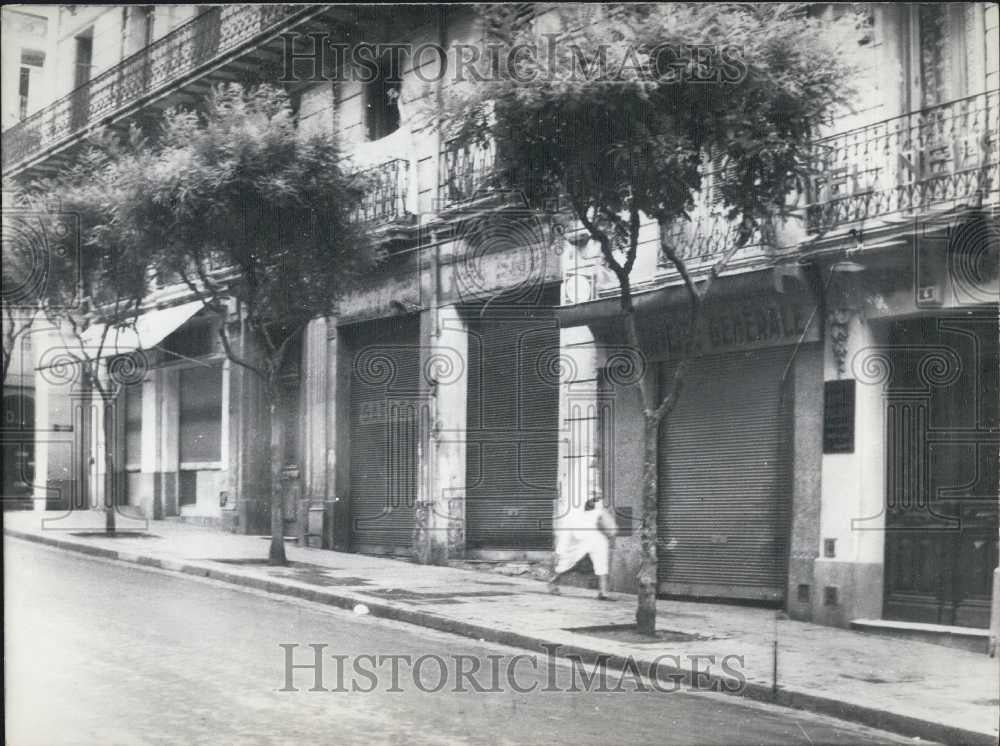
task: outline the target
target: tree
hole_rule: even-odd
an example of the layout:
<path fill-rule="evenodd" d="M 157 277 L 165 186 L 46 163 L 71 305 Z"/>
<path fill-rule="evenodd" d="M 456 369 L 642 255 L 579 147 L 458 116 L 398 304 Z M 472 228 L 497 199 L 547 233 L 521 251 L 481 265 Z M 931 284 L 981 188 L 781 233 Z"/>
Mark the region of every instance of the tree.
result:
<path fill-rule="evenodd" d="M 87 245 L 115 248 L 114 256 L 143 268 L 138 288 L 123 286 L 130 297 L 147 298 L 153 281 L 180 282 L 210 311 L 224 316 L 218 332 L 226 357 L 259 383 L 261 408 L 267 411 L 252 424 L 259 458 L 272 464 L 270 484 L 264 491 L 271 506 L 271 563 L 284 564 L 284 504 L 280 490 L 283 429 L 271 427 L 279 402 L 279 374 L 290 345 L 309 320 L 331 314 L 337 297 L 381 257 L 351 214 L 363 195 L 364 181 L 345 173 L 339 147 L 329 133 L 304 134 L 298 130 L 290 100 L 283 91 L 264 85 L 249 89 L 234 84 L 214 89 L 202 111 L 170 109 L 156 128 L 143 136 L 135 129 L 127 147 L 120 143 L 93 149 L 80 175 L 36 186 L 34 191 L 75 196 L 85 182 L 95 185 L 83 191 L 87 199 L 71 201 L 80 212 Z M 228 325 L 234 303 L 245 344 L 233 342 Z"/>
<path fill-rule="evenodd" d="M 53 361 L 54 368 L 78 373 L 67 377 L 81 382 L 79 395 L 85 418 L 80 437 L 88 430 L 94 396 L 101 402 L 103 444 L 105 532 L 115 535 L 118 504 L 114 451 L 115 403 L 121 392 L 142 369 L 141 360 L 131 354 L 108 359 L 113 328 L 133 323 L 145 292 L 145 256 L 103 225 L 109 208 L 130 185 L 117 167 L 116 159 L 142 146 L 138 137 L 125 144 L 106 134 L 97 138 L 96 145 L 59 176 L 39 181 L 18 191 L 15 201 L 18 208 L 8 217 L 19 224 L 5 240 L 4 276 L 17 282 L 19 306 L 28 309 L 29 324 L 40 312 L 60 335 L 62 354 Z"/>
<path fill-rule="evenodd" d="M 532 201 L 556 193 L 567 215 L 599 245 L 604 262 L 618 281 L 621 331 L 641 367 L 632 285 L 642 224 L 649 219 L 659 224 L 660 248 L 686 286 L 690 312 L 679 361 L 662 399 L 656 390 L 653 370 L 646 366 L 639 382 L 644 422 L 641 558 L 638 574 L 637 630 L 654 634 L 657 563 L 657 441 L 683 391 L 707 300 L 730 259 L 759 231 L 794 216 L 791 201 L 809 173 L 811 139 L 850 93 L 851 70 L 837 44 L 851 37 L 858 20 L 852 16 L 831 24 L 811 17 L 807 4 L 669 4 L 553 5 L 527 17 L 519 5 L 485 7 L 481 10 L 486 42 L 472 57 L 481 61 L 474 84 L 455 94 L 444 124 L 457 137 L 493 140 L 506 171 L 504 180 L 521 188 Z M 688 218 L 705 187 L 708 162 L 720 167 L 726 178 L 714 188 L 734 235 L 709 268 L 691 268 L 671 239 L 670 227 Z"/>

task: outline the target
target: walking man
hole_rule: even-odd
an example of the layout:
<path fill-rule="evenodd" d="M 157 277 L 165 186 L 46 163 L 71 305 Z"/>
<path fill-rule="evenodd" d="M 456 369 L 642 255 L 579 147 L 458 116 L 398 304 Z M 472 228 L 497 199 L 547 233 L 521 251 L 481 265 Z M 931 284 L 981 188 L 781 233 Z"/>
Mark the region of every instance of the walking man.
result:
<path fill-rule="evenodd" d="M 601 600 L 613 600 L 608 595 L 610 554 L 617 528 L 613 517 L 599 498 L 592 497 L 585 503 L 584 511 L 572 517 L 573 523 L 567 530 L 558 532 L 556 555 L 557 559 L 553 576 L 548 584 L 549 593 L 558 595 L 560 591 L 558 585 L 560 578 L 586 556 L 590 557 L 599 585 L 597 598 Z"/>

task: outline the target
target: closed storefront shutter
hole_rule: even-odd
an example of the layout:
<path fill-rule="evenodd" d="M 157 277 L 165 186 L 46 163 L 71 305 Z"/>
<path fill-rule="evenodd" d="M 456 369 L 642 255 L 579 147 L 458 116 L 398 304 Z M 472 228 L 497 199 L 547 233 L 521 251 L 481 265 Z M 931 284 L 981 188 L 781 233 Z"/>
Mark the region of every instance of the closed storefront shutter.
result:
<path fill-rule="evenodd" d="M 551 550 L 553 541 L 552 528 L 554 501 L 557 495 L 559 390 L 552 364 L 559 356 L 559 331 L 550 307 L 522 309 L 491 304 L 484 319 L 477 312 L 470 313 L 466 492 L 467 546 L 471 549 Z"/>
<path fill-rule="evenodd" d="M 791 353 L 789 346 L 709 357 L 696 360 L 689 370 L 681 398 L 660 436 L 659 523 L 659 591 L 668 594 L 741 599 L 782 600 L 787 574 L 787 544 L 791 483 L 789 427 L 782 408 L 780 379 Z M 674 366 L 668 363 L 661 368 L 661 394 L 669 385 Z"/>
<path fill-rule="evenodd" d="M 350 451 L 350 506 L 353 550 L 365 552 L 408 554 L 412 545 L 418 475 L 418 431 L 420 406 L 418 396 L 420 362 L 418 317 L 405 317 L 379 320 L 356 325 L 352 330 L 353 365 L 351 374 Z"/>

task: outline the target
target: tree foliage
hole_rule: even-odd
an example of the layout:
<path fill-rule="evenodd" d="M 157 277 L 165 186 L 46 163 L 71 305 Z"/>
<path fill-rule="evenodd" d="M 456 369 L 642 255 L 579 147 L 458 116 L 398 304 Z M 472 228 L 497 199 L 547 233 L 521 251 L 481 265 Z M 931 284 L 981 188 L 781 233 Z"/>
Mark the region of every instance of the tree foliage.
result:
<path fill-rule="evenodd" d="M 155 129 L 144 132 L 134 129 L 127 141 L 105 136 L 67 174 L 34 185 L 33 192 L 59 198 L 63 210 L 79 215 L 86 275 L 100 277 L 101 301 L 110 293 L 139 301 L 153 291 L 153 282 L 181 281 L 219 312 L 226 297 L 239 301 L 244 319 L 267 353 L 263 362 L 252 366 L 263 378 L 274 377 L 283 347 L 309 319 L 331 313 L 338 296 L 380 257 L 351 215 L 363 194 L 364 182 L 344 172 L 339 146 L 329 133 L 302 134 L 286 93 L 269 85 L 248 89 L 232 84 L 214 89 L 203 110 L 169 109 Z M 100 259 L 110 268 L 102 274 L 94 263 Z"/>
<path fill-rule="evenodd" d="M 836 106 L 850 97 L 850 45 L 856 43 L 854 16 L 832 23 L 811 17 L 809 4 L 663 4 L 548 5 L 526 21 L 515 6 L 490 6 L 482 9 L 486 40 L 502 49 L 538 50 L 498 57 L 482 53 L 484 79 L 455 96 L 447 117 L 460 137 L 493 137 L 503 158 L 522 167 L 519 182 L 534 193 L 558 187 L 575 211 L 611 233 L 629 231 L 622 218 L 633 211 L 664 224 L 687 217 L 704 185 L 706 157 L 723 165 L 726 176 L 719 188 L 729 218 L 787 215 L 789 199 L 799 192 L 810 169 L 810 143 Z"/>
<path fill-rule="evenodd" d="M 283 340 L 271 332 L 281 328 L 287 336 L 312 318 L 331 313 L 337 297 L 379 258 L 352 214 L 363 193 L 364 183 L 343 172 L 339 147 L 328 134 L 300 135 L 285 93 L 265 86 L 245 92 L 235 85 L 216 90 L 204 115 L 187 112 L 170 112 L 164 121 L 162 143 L 142 194 L 128 211 L 138 225 L 152 227 L 159 245 L 155 263 L 162 272 L 178 274 L 212 294 L 224 293 L 239 300 L 245 309 L 248 324 L 259 333 L 268 350 L 275 350 Z M 225 284 L 212 279 L 211 270 L 226 267 Z"/>

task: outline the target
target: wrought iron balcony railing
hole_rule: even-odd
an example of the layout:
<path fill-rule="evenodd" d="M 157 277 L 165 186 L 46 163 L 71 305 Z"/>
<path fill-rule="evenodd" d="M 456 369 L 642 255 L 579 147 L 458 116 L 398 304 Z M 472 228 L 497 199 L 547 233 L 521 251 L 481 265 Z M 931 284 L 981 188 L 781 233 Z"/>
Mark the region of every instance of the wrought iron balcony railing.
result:
<path fill-rule="evenodd" d="M 530 167 L 514 168 L 503 163 L 503 159 L 498 157 L 495 144 L 491 139 L 484 142 L 453 140 L 446 143 L 441 155 L 438 196 L 438 210 L 445 210 L 476 202 L 501 193 L 513 193 L 537 203 L 538 198 L 554 197 L 554 190 L 539 186 L 538 176 Z M 715 208 L 721 199 L 714 185 L 718 177 L 715 173 L 709 175 L 702 206 L 692 221 L 679 221 L 672 226 L 669 239 L 681 258 L 695 264 L 706 262 L 720 255 L 738 239 L 739 225 L 726 220 Z M 743 253 L 761 253 L 771 245 L 771 237 L 763 235 L 758 229 L 747 243 Z M 660 266 L 669 271 L 674 266 L 662 256 Z"/>
<path fill-rule="evenodd" d="M 353 215 L 353 220 L 377 226 L 406 218 L 409 214 L 407 207 L 407 198 L 409 186 L 409 162 L 402 159 L 394 159 L 363 171 L 360 175 L 366 182 L 366 194 Z"/>
<path fill-rule="evenodd" d="M 821 233 L 848 223 L 900 213 L 918 212 L 937 205 L 994 200 L 1000 185 L 1000 162 L 998 146 L 1000 92 L 995 90 L 940 105 L 825 138 L 816 143 L 815 175 L 808 188 L 807 227 L 811 233 Z"/>
<path fill-rule="evenodd" d="M 666 242 L 675 249 L 678 258 L 692 265 L 707 264 L 720 258 L 740 240 L 740 222 L 736 220 L 728 220 L 724 214 L 707 211 L 697 215 L 691 220 L 677 220 L 667 229 Z M 740 250 L 740 255 L 765 253 L 774 243 L 771 233 L 766 226 L 762 228 L 756 228 Z M 673 263 L 661 252 L 659 259 L 659 266 L 667 270 L 675 270 Z"/>
<path fill-rule="evenodd" d="M 493 199 L 508 205 L 515 204 L 523 206 L 542 202 L 547 196 L 552 196 L 552 190 L 543 185 L 529 164 L 513 164 L 498 155 L 496 142 L 489 138 L 482 141 L 455 139 L 444 144 L 439 161 L 439 171 L 437 209 L 443 211 L 472 204 L 487 199 Z"/>
<path fill-rule="evenodd" d="M 439 162 L 440 166 L 438 194 L 438 209 L 446 209 L 481 197 L 500 187 L 500 176 L 495 142 L 491 139 L 480 142 L 458 139 L 445 143 Z"/>
<path fill-rule="evenodd" d="M 258 5 L 242 4 L 214 6 L 64 96 L 3 132 L 3 149 L 2 164 L 5 169 L 64 141 L 83 130 L 91 124 L 102 120 L 148 96 L 165 88 L 185 75 L 239 47 L 245 43 L 280 26 L 304 8 L 300 5 Z"/>

